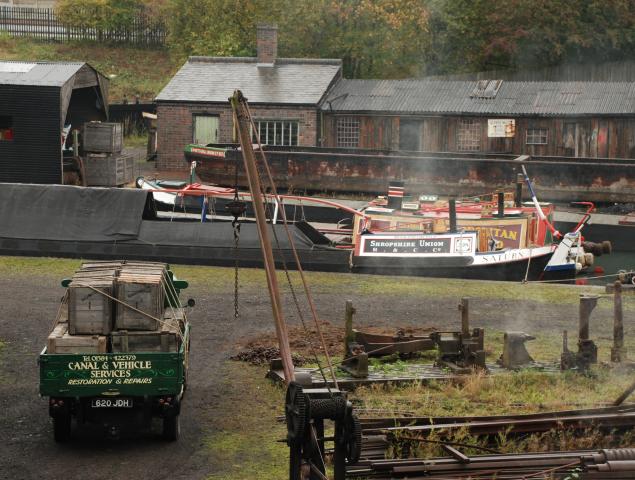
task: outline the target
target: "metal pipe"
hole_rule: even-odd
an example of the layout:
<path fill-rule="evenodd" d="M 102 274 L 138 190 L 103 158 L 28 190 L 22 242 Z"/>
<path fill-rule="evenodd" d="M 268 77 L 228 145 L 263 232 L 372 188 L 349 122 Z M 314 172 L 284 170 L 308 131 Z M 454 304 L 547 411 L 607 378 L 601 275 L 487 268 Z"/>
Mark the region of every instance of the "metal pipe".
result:
<path fill-rule="evenodd" d="M 456 233 L 457 231 L 457 226 L 456 205 L 456 201 L 454 198 L 450 198 L 448 202 L 449 208 L 449 229 L 450 233 Z"/>
<path fill-rule="evenodd" d="M 241 145 L 248 184 L 251 192 L 257 224 L 270 297 L 275 326 L 278 339 L 285 380 L 287 384 L 295 380 L 294 368 L 291 356 L 287 329 L 283 315 L 270 238 L 263 205 L 265 201 L 262 191 L 250 134 L 250 128 L 249 117 L 246 111 L 245 104 L 246 100 L 240 90 L 236 90 L 230 99 Z"/>
<path fill-rule="evenodd" d="M 505 215 L 504 211 L 505 207 L 504 203 L 505 199 L 504 196 L 505 196 L 504 192 L 501 191 L 497 193 L 498 207 L 497 217 L 502 219 Z"/>

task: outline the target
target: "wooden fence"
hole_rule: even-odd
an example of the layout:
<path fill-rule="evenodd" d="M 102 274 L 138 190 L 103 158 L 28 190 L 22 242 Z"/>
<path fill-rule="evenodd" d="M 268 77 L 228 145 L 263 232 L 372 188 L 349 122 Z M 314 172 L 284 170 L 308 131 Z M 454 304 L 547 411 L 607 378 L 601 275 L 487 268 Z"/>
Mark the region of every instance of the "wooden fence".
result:
<path fill-rule="evenodd" d="M 167 28 L 163 22 L 152 20 L 142 14 L 136 15 L 127 26 L 117 29 L 104 29 L 68 26 L 58 19 L 54 9 L 44 9 L 21 7 L 1 6 L 0 11 L 0 33 L 4 32 L 12 36 L 20 36 L 31 37 L 50 42 L 66 42 L 74 40 L 90 40 L 100 42 L 127 43 L 139 46 L 158 47 L 164 46 L 166 42 Z"/>

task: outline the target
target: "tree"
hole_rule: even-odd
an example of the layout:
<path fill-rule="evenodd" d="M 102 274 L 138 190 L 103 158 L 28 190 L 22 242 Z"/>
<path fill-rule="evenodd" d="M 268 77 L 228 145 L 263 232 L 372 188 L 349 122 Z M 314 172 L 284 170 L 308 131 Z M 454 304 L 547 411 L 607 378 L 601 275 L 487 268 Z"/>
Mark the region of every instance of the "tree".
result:
<path fill-rule="evenodd" d="M 428 14 L 423 0 L 298 0 L 287 6 L 281 22 L 281 44 L 283 52 L 290 56 L 342 58 L 344 65 L 344 72 L 347 77 L 354 78 L 411 76 L 417 74 L 425 45 L 428 40 Z"/>
<path fill-rule="evenodd" d="M 609 2 L 597 0 L 507 0 L 503 2 L 491 2 L 484 0 L 429 0 L 431 16 L 430 26 L 431 36 L 430 48 L 425 52 L 425 73 L 450 73 L 501 68 L 535 68 L 563 63 L 632 58 L 635 44 L 635 0 L 617 0 Z"/>
<path fill-rule="evenodd" d="M 240 56 L 254 55 L 255 51 L 256 27 L 257 23 L 275 20 L 279 14 L 279 0 L 168 0 L 166 7 L 166 15 L 168 19 L 170 36 L 169 41 L 171 47 L 180 52 L 189 55 Z"/>
<path fill-rule="evenodd" d="M 122 29 L 128 27 L 132 24 L 135 17 L 144 10 L 144 2 L 139 0 L 61 0 L 57 3 L 56 10 L 57 17 L 65 24 L 77 28 L 93 28 L 99 30 L 113 30 Z"/>

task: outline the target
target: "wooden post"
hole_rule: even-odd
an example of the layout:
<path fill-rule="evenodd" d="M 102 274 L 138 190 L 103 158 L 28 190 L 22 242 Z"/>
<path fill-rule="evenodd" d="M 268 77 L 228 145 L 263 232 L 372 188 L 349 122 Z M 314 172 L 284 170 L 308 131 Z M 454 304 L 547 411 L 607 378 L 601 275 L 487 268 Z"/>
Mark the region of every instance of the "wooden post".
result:
<path fill-rule="evenodd" d="M 469 299 L 465 297 L 460 300 L 459 309 L 461 312 L 461 330 L 464 337 L 470 337 L 469 314 Z"/>
<path fill-rule="evenodd" d="M 616 406 L 620 406 L 635 390 L 635 382 L 633 382 L 615 401 L 613 405 Z"/>
<path fill-rule="evenodd" d="M 251 138 L 249 117 L 245 104 L 246 100 L 240 90 L 236 90 L 230 99 L 241 145 L 246 174 L 256 218 L 265 269 L 275 325 L 279 343 L 280 352 L 286 384 L 295 380 L 294 369 L 290 349 L 287 328 L 283 315 L 270 238 L 263 205 L 265 201 L 262 191 Z"/>
<path fill-rule="evenodd" d="M 353 316 L 356 312 L 351 300 L 347 300 L 345 306 L 345 325 L 344 348 L 344 357 L 348 357 L 348 345 L 355 340 L 353 329 Z"/>
<path fill-rule="evenodd" d="M 579 340 L 589 340 L 589 330 L 590 316 L 592 311 L 597 304 L 598 296 L 584 295 L 580 295 L 579 314 Z"/>
<path fill-rule="evenodd" d="M 619 363 L 626 360 L 626 351 L 624 347 L 623 307 L 622 306 L 622 284 L 618 279 L 614 284 L 614 314 L 613 337 L 613 346 L 611 350 L 611 361 Z"/>

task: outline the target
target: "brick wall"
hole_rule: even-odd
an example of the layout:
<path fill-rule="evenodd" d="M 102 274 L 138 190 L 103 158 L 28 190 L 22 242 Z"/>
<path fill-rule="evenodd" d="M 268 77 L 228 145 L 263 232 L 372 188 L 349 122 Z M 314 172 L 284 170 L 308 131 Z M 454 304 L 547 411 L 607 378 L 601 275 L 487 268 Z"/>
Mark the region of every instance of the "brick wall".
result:
<path fill-rule="evenodd" d="M 161 170 L 187 170 L 188 166 L 184 160 L 184 146 L 193 142 L 193 115 L 198 114 L 219 115 L 219 143 L 233 143 L 233 123 L 231 107 L 227 104 L 195 104 L 158 102 L 157 109 L 158 147 L 157 168 Z M 257 106 L 251 105 L 250 109 L 255 120 L 299 120 L 299 130 L 298 145 L 303 146 L 317 146 L 318 118 L 317 108 L 270 106 Z"/>
<path fill-rule="evenodd" d="M 257 59 L 259 64 L 268 64 L 272 65 L 275 61 L 277 56 L 277 27 L 273 25 L 259 24 L 257 27 Z"/>

